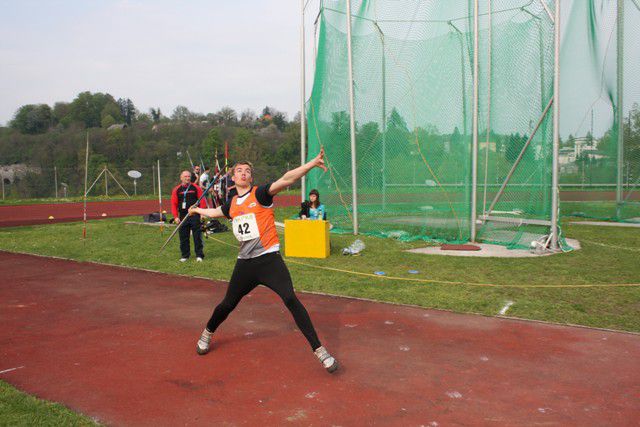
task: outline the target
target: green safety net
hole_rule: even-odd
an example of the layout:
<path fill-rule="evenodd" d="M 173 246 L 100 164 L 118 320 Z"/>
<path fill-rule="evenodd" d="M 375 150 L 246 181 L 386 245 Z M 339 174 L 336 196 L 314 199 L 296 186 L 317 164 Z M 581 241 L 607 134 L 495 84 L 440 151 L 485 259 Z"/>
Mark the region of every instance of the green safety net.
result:
<path fill-rule="evenodd" d="M 562 214 L 609 220 L 640 222 L 640 107 L 640 47 L 640 0 L 590 0 L 586 1 L 574 1 L 564 32 L 561 66 L 562 109 L 561 122 L 562 138 L 560 154 Z"/>
<path fill-rule="evenodd" d="M 314 170 L 309 174 L 307 188 L 318 188 L 336 230 L 352 231 L 354 215 L 352 177 L 355 171 L 359 232 L 396 237 L 407 240 L 426 239 L 462 243 L 470 239 L 473 183 L 472 157 L 474 68 L 474 1 L 352 0 L 352 36 L 356 171 L 352 170 L 346 7 L 346 0 L 323 0 L 319 7 L 313 88 L 307 105 L 308 157 L 314 156 L 323 145 L 329 172 Z M 554 64 L 554 1 L 531 0 L 480 0 L 478 44 L 478 147 L 476 185 L 477 240 L 524 248 L 548 235 L 552 214 L 553 113 L 552 109 Z M 610 9 L 616 1 L 596 0 L 579 2 L 567 11 L 563 30 L 578 26 L 594 40 L 601 29 L 580 21 L 584 3 L 589 3 L 588 12 L 599 6 Z M 594 51 L 579 52 L 594 76 Z M 565 37 L 563 55 L 570 43 L 579 44 Z M 574 87 L 579 99 L 585 93 Z M 561 108 L 565 108 L 563 88 Z"/>

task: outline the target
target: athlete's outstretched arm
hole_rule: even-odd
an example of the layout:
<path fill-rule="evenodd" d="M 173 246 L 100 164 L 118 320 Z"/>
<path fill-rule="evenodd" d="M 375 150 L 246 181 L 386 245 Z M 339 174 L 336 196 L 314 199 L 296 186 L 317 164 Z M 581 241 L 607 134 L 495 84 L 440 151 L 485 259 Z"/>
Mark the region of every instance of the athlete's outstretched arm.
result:
<path fill-rule="evenodd" d="M 196 213 L 210 218 L 215 218 L 224 217 L 224 215 L 221 207 L 215 208 L 205 208 L 193 207 L 189 208 L 189 215 Z"/>
<path fill-rule="evenodd" d="M 293 184 L 308 173 L 308 172 L 315 167 L 321 167 L 326 173 L 327 169 L 324 162 L 324 148 L 321 148 L 320 153 L 313 159 L 309 162 L 295 169 L 289 171 L 271 185 L 268 192 L 272 197 L 289 186 Z"/>

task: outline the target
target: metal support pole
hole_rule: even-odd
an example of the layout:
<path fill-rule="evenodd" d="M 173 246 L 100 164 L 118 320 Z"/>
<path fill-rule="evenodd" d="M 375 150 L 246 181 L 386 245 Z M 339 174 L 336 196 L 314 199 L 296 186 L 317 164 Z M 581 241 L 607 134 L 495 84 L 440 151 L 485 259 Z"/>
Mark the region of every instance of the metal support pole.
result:
<path fill-rule="evenodd" d="M 560 123 L 560 33 L 561 31 L 560 0 L 555 0 L 554 31 L 554 86 L 553 109 L 553 147 L 552 170 L 552 192 L 551 235 L 550 250 L 557 250 L 559 247 L 558 242 L 559 238 L 558 233 L 559 205 L 559 164 L 558 159 L 559 155 Z"/>
<path fill-rule="evenodd" d="M 382 178 L 382 202 L 383 210 L 386 210 L 387 199 L 386 188 L 387 187 L 386 180 L 386 122 L 387 118 L 386 105 L 386 62 L 385 45 L 384 34 L 378 24 L 374 22 L 374 25 L 378 31 L 381 39 L 382 59 L 382 113 L 382 166 L 381 170 Z"/>
<path fill-rule="evenodd" d="M 108 197 L 108 174 L 106 172 L 107 170 L 106 165 L 103 171 L 105 176 L 105 196 Z"/>
<path fill-rule="evenodd" d="M 0 178 L 2 181 L 2 199 L 4 202 L 5 198 L 5 189 L 4 176 L 1 176 Z"/>
<path fill-rule="evenodd" d="M 540 108 L 544 110 L 547 84 L 546 82 L 544 58 L 545 50 L 543 34 L 543 23 L 542 19 L 538 19 L 537 22 L 538 27 L 539 49 L 539 59 L 540 81 Z M 548 182 L 549 177 L 545 168 L 539 168 L 540 172 L 540 183 Z M 543 202 L 544 206 L 549 206 L 550 202 L 550 193 L 547 191 L 543 191 Z M 542 128 L 542 135 L 548 135 L 548 121 L 545 122 Z M 551 18 L 552 22 L 553 18 Z"/>
<path fill-rule="evenodd" d="M 491 86 L 492 72 L 492 0 L 487 0 L 488 26 L 488 43 L 487 66 L 487 106 L 486 129 L 485 165 L 484 176 L 483 199 L 482 209 L 483 211 L 483 215 L 486 214 L 486 208 L 488 185 L 488 170 L 490 151 L 491 118 L 491 92 L 492 84 Z"/>
<path fill-rule="evenodd" d="M 54 177 L 55 195 L 56 200 L 58 197 L 58 192 L 57 175 L 57 168 L 58 167 L 54 166 Z"/>
<path fill-rule="evenodd" d="M 306 90 L 305 69 L 305 24 L 304 20 L 305 16 L 305 0 L 301 0 L 301 18 L 300 41 L 300 65 L 301 69 L 300 98 L 300 145 L 301 143 L 300 151 L 301 165 L 306 164 L 306 123 L 305 94 Z M 301 180 L 301 201 L 305 202 L 306 196 L 306 177 L 303 176 Z"/>
<path fill-rule="evenodd" d="M 623 200 L 623 182 L 624 148 L 624 127 L 623 84 L 623 70 L 624 38 L 624 0 L 617 0 L 617 104 L 616 112 L 617 124 L 617 140 L 618 144 L 617 157 L 616 206 L 616 214 L 617 218 L 621 218 L 621 211 Z"/>
<path fill-rule="evenodd" d="M 386 189 L 386 132 L 387 128 L 386 91 L 386 59 L 384 37 L 383 35 L 382 44 L 382 165 L 383 163 L 382 172 L 383 198 L 383 209 L 386 209 L 387 198 Z"/>
<path fill-rule="evenodd" d="M 555 22 L 554 15 L 553 17 L 546 2 L 546 0 L 540 0 L 540 2 L 544 9 L 547 14 L 552 22 Z"/>
<path fill-rule="evenodd" d="M 154 197 L 156 194 L 156 186 L 155 169 L 155 165 L 152 164 L 152 184 Z"/>
<path fill-rule="evenodd" d="M 478 56 L 479 46 L 479 0 L 474 0 L 474 24 L 473 73 L 473 113 L 472 158 L 472 178 L 471 211 L 470 241 L 475 243 L 476 239 L 477 200 L 477 177 L 478 143 L 478 113 L 479 107 L 478 102 L 479 100 L 478 91 L 479 54 Z"/>
<path fill-rule="evenodd" d="M 161 186 L 160 163 L 158 158 L 157 163 L 157 178 L 158 190 L 159 212 L 159 219 L 161 224 L 160 229 L 162 233 L 163 228 L 162 224 L 164 223 L 163 218 L 161 194 Z"/>
<path fill-rule="evenodd" d="M 89 148 L 89 134 L 87 130 L 86 141 L 85 164 L 85 173 L 84 186 L 83 209 L 83 239 L 86 239 L 87 212 L 87 195 L 88 189 L 87 191 L 88 168 L 88 160 L 89 156 L 88 152 Z"/>
<path fill-rule="evenodd" d="M 352 37 L 351 28 L 352 30 L 351 0 L 346 0 L 347 14 L 347 38 L 348 62 L 349 74 L 348 72 L 350 115 L 350 128 L 351 150 L 352 187 L 353 224 L 353 231 L 354 235 L 358 235 L 358 216 L 357 193 L 357 176 L 356 147 L 355 124 L 354 89 L 353 67 L 352 54 Z"/>
<path fill-rule="evenodd" d="M 119 182 L 113 174 L 107 169 L 108 174 L 111 175 L 112 178 L 125 194 L 128 198 L 129 197 L 131 196 L 129 194 Z"/>
<path fill-rule="evenodd" d="M 99 180 L 101 176 L 105 173 L 105 170 L 103 169 L 88 189 L 87 190 L 85 185 L 85 194 L 88 194 Z"/>

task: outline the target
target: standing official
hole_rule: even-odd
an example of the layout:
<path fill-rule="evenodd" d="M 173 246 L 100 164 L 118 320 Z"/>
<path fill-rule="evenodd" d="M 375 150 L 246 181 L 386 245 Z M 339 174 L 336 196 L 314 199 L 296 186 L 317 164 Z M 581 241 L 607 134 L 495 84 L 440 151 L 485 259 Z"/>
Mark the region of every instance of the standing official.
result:
<path fill-rule="evenodd" d="M 202 194 L 202 189 L 196 184 L 192 182 L 192 173 L 186 169 L 180 176 L 180 184 L 173 189 L 171 199 L 172 213 L 175 221 L 178 225 L 188 213 L 189 208 L 195 204 Z M 201 262 L 204 258 L 200 215 L 190 215 L 179 230 L 181 255 L 180 262 L 186 262 L 190 256 L 190 234 L 193 234 L 194 246 L 196 257 L 196 261 Z M 206 204 L 204 198 L 200 202 L 199 207 L 206 208 Z"/>

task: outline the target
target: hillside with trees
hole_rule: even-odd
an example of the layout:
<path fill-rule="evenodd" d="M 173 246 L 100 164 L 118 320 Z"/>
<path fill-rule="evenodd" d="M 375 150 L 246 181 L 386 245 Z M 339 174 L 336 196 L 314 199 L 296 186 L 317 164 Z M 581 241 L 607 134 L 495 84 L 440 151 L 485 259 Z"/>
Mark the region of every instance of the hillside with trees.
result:
<path fill-rule="evenodd" d="M 242 159 L 255 162 L 257 180 L 261 182 L 275 179 L 290 165 L 299 164 L 300 148 L 299 116 L 290 121 L 284 113 L 268 106 L 259 113 L 249 110 L 238 112 L 227 106 L 214 113 L 203 114 L 192 112 L 185 106 L 178 106 L 168 117 L 158 108 L 152 108 L 147 112 L 140 112 L 130 99 L 116 99 L 109 94 L 82 92 L 71 103 L 57 102 L 52 106 L 44 104 L 20 106 L 8 127 L 0 128 L 0 164 L 4 170 L 14 165 L 23 165 L 27 173 L 3 176 L 7 189 L 7 197 L 51 197 L 54 193 L 54 179 L 67 186 L 69 196 L 82 194 L 84 176 L 85 148 L 87 134 L 90 142 L 89 163 L 89 185 L 105 165 L 126 188 L 132 189 L 131 179 L 126 176 L 126 172 L 133 169 L 141 171 L 143 176 L 138 183 L 138 193 L 153 194 L 156 176 L 155 165 L 160 161 L 163 192 L 176 182 L 180 170 L 190 167 L 189 156 L 194 163 L 215 166 L 215 156 L 217 152 L 220 165 L 224 167 L 225 141 L 228 145 L 230 162 Z"/>

